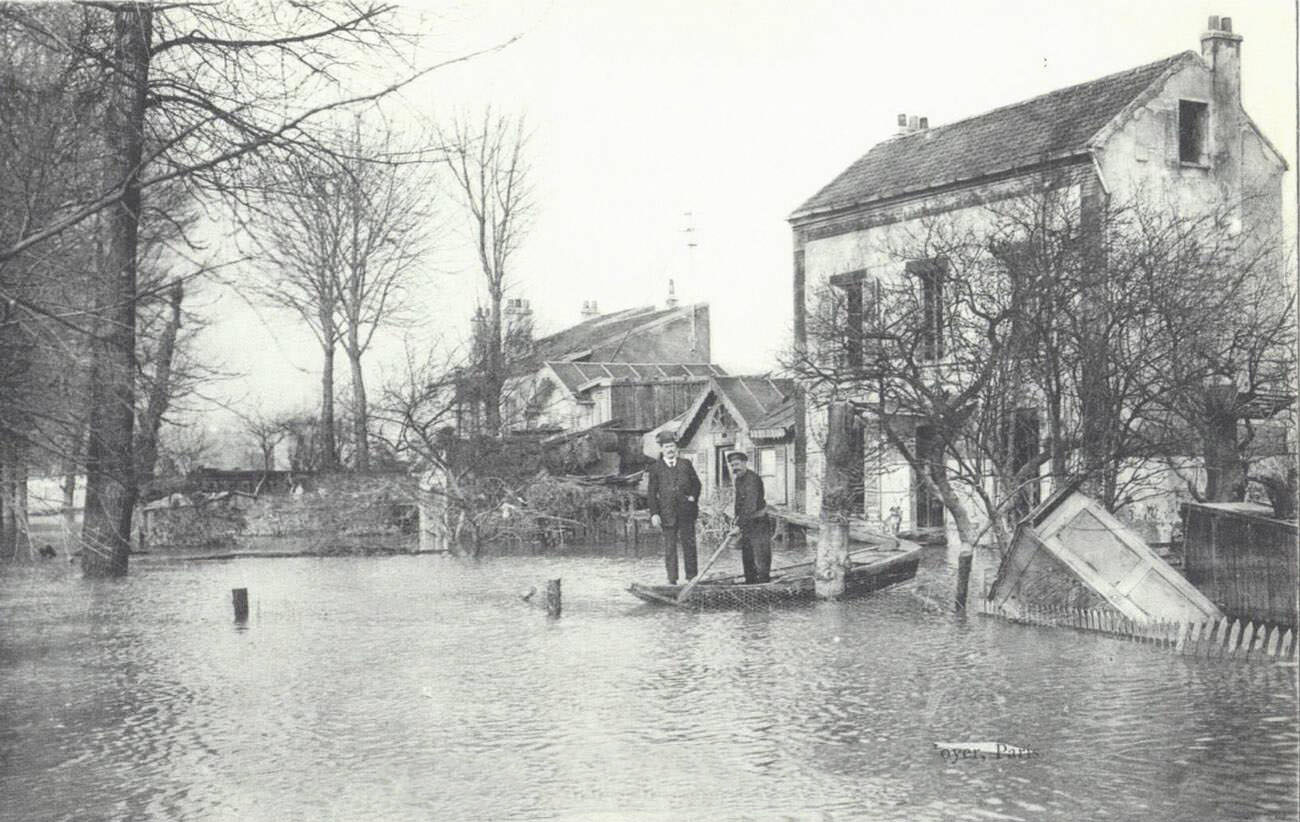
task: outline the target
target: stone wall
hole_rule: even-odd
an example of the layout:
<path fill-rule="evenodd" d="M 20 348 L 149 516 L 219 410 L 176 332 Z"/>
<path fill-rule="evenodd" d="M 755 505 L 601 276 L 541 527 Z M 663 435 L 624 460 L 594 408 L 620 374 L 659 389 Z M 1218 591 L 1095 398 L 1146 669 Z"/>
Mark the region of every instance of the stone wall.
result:
<path fill-rule="evenodd" d="M 335 474 L 308 478 L 290 494 L 265 494 L 255 497 L 236 495 L 192 505 L 151 509 L 142 520 L 146 545 L 153 550 L 174 547 L 203 547 L 232 544 L 244 539 L 271 537 L 313 537 L 332 546 L 341 540 L 351 543 L 353 538 L 412 534 L 416 533 L 415 479 L 400 474 L 378 475 Z"/>

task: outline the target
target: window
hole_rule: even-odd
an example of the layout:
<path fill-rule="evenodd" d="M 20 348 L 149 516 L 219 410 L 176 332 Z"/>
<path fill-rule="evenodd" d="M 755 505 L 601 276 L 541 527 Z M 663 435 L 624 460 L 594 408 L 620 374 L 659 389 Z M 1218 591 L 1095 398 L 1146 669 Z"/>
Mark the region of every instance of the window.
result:
<path fill-rule="evenodd" d="M 1208 107 L 1206 103 L 1180 99 L 1178 117 L 1179 139 L 1179 162 L 1204 165 L 1208 162 L 1207 140 L 1208 132 Z"/>
<path fill-rule="evenodd" d="M 867 277 L 865 271 L 856 271 L 831 277 L 831 284 L 842 293 L 844 333 L 841 356 L 837 357 L 837 366 L 850 371 L 861 370 L 865 362 L 869 362 L 879 355 L 880 348 L 879 321 L 880 290 L 878 281 Z"/>
<path fill-rule="evenodd" d="M 947 319 L 944 303 L 944 288 L 946 276 L 946 263 L 942 259 L 907 262 L 906 271 L 918 279 L 920 291 L 920 321 L 919 338 L 921 359 L 931 361 L 940 359 L 944 355 L 945 345 L 944 333 Z"/>
<path fill-rule="evenodd" d="M 1023 408 L 1014 410 L 1010 423 L 1012 428 L 1010 439 L 1012 473 L 1017 473 L 1027 465 L 1037 460 L 1040 452 L 1040 423 L 1037 410 L 1032 408 Z M 1031 482 L 1017 489 L 1014 510 L 1018 517 L 1023 517 L 1041 502 L 1041 491 L 1039 482 Z"/>
<path fill-rule="evenodd" d="M 757 449 L 755 456 L 755 470 L 763 481 L 765 496 L 768 502 L 776 504 L 783 504 L 787 502 L 785 480 L 785 460 L 784 445 L 775 447 L 764 447 Z"/>
<path fill-rule="evenodd" d="M 945 512 L 942 499 L 932 491 L 919 472 L 927 467 L 933 480 L 943 479 L 945 469 L 943 443 L 934 430 L 928 426 L 918 426 L 915 431 L 914 456 L 918 463 L 917 467 L 913 469 L 913 482 L 915 507 L 914 522 L 917 527 L 943 527 L 945 523 Z"/>
<path fill-rule="evenodd" d="M 732 487 L 732 476 L 725 456 L 732 450 L 734 450 L 732 446 L 716 446 L 713 464 L 714 483 L 716 488 L 723 489 Z"/>

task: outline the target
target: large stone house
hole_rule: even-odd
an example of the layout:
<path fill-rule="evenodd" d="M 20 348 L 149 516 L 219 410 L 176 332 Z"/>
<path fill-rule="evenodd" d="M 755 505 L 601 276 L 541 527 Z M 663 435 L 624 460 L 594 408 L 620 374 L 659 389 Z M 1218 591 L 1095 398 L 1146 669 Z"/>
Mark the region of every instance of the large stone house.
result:
<path fill-rule="evenodd" d="M 986 217 L 988 203 L 1028 196 L 1051 175 L 1074 199 L 1085 218 L 1100 202 L 1158 194 L 1189 207 L 1217 197 L 1238 204 L 1233 218 L 1264 242 L 1280 244 L 1283 158 L 1241 107 L 1241 36 L 1231 32 L 1231 21 L 1214 17 L 1201 39 L 1201 48 L 945 125 L 930 126 L 925 118 L 899 117 L 900 134 L 876 145 L 807 200 L 788 218 L 793 230 L 793 314 L 796 345 L 806 345 L 814 294 L 838 288 L 859 311 L 878 283 L 927 282 L 928 260 L 904 260 L 884 251 L 938 215 L 976 223 Z M 944 509 L 899 455 L 886 449 L 864 468 L 862 515 L 880 522 L 898 507 L 905 527 L 944 526 Z M 815 433 L 825 416 L 816 403 L 800 400 L 795 414 L 799 431 L 792 498 L 803 510 L 816 511 L 820 504 L 819 480 L 823 467 Z M 1025 412 L 1023 445 L 1028 454 L 1037 447 L 1038 430 L 1032 407 Z M 928 431 L 912 431 L 914 447 L 924 451 Z"/>

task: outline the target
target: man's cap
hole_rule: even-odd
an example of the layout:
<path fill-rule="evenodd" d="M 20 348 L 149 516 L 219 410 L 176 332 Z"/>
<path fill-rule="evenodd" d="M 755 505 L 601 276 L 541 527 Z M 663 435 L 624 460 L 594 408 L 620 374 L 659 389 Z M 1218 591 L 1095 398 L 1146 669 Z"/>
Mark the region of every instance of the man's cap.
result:
<path fill-rule="evenodd" d="M 656 441 L 661 444 L 674 443 L 677 441 L 677 435 L 675 431 L 666 429 L 658 432 L 656 436 Z"/>
<path fill-rule="evenodd" d="M 744 451 L 732 451 L 727 454 L 726 459 L 729 462 L 739 460 L 748 462 L 749 457 Z"/>

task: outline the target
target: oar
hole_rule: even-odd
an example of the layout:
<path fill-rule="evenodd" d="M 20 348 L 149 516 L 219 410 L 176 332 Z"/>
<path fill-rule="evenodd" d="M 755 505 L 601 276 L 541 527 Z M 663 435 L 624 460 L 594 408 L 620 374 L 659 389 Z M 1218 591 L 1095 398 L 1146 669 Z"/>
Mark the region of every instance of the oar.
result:
<path fill-rule="evenodd" d="M 737 534 L 729 533 L 720 544 L 703 569 L 691 580 L 687 584 L 679 593 L 676 600 L 676 604 L 681 605 L 695 586 L 703 579 L 704 575 L 712 566 L 727 546 Z"/>

